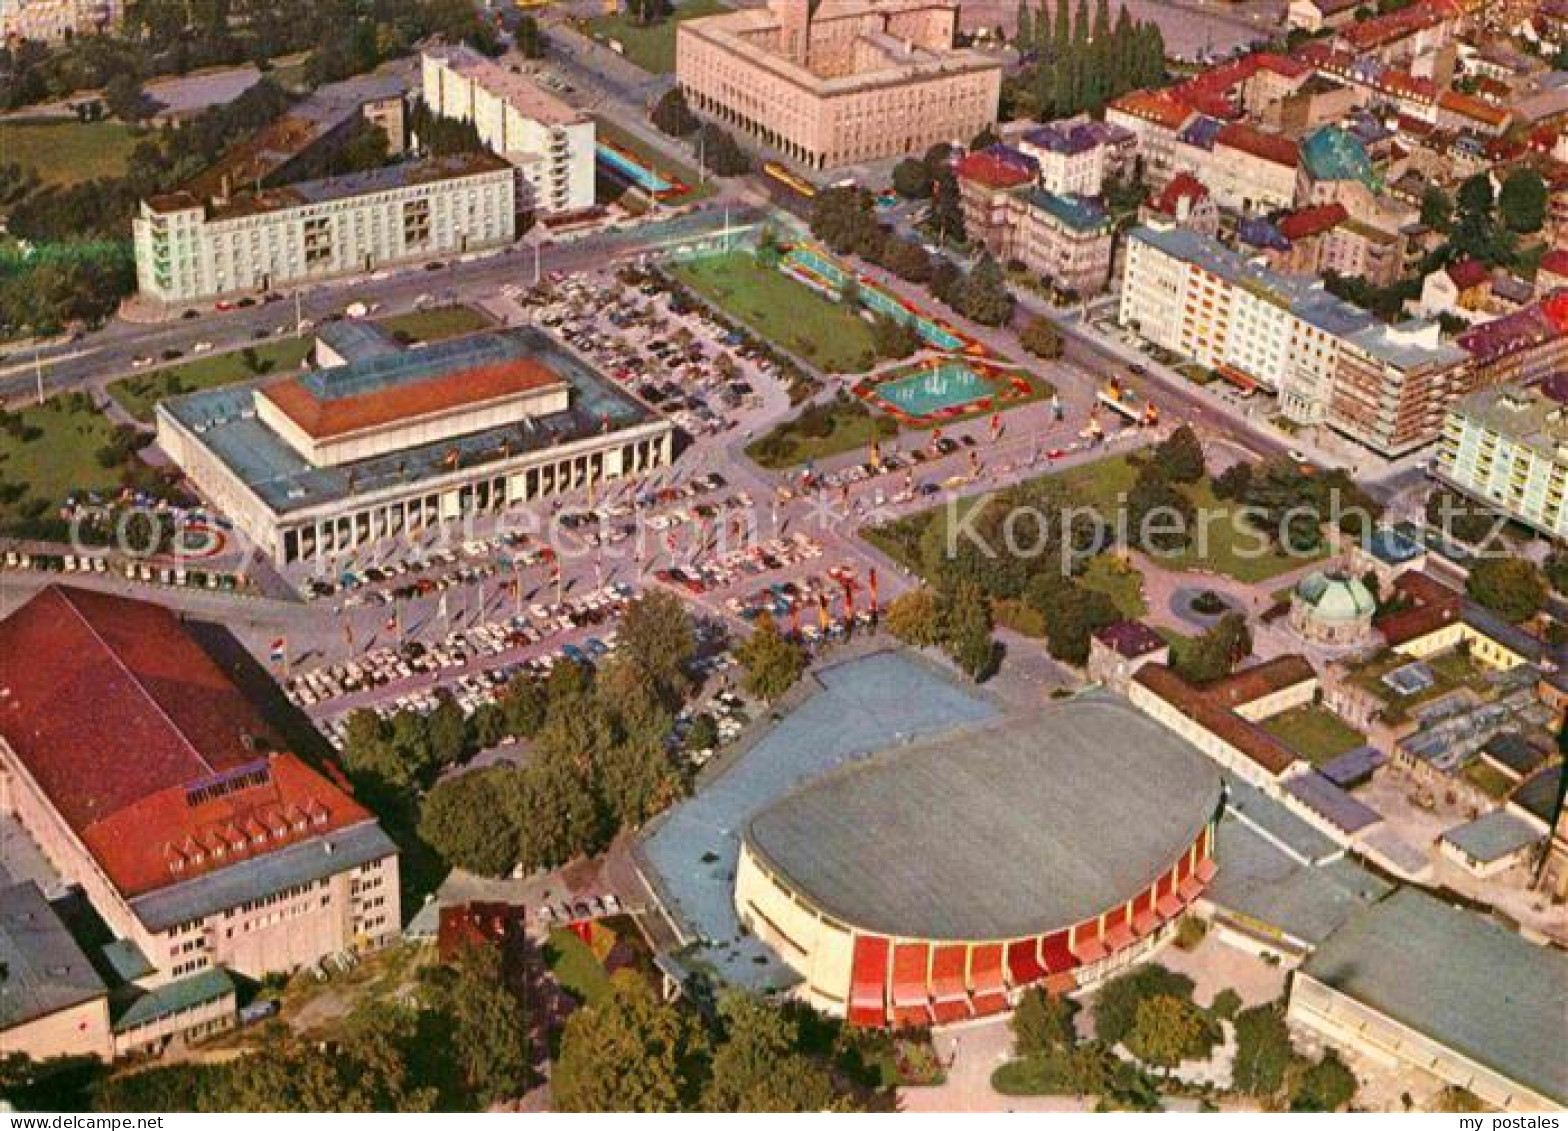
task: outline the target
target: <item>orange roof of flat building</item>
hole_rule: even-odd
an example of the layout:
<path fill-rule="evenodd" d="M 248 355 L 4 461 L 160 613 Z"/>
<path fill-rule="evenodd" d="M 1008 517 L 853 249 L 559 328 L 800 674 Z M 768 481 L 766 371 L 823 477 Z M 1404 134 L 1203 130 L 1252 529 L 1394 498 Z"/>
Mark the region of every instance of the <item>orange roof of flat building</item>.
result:
<path fill-rule="evenodd" d="M 352 395 L 323 398 L 299 378 L 291 378 L 257 390 L 306 434 L 316 439 L 328 439 L 463 408 L 474 407 L 516 395 L 565 385 L 564 377 L 540 361 L 523 358 L 445 372 Z"/>
<path fill-rule="evenodd" d="M 1494 105 L 1481 99 L 1448 89 L 1440 95 L 1438 102 L 1441 109 L 1495 128 L 1504 128 L 1511 119 L 1512 113 L 1508 109 Z"/>
<path fill-rule="evenodd" d="M 1020 153 L 1015 158 L 1011 152 L 995 152 L 991 149 L 970 152 L 957 162 L 955 173 L 959 178 L 995 189 L 1011 188 L 1032 182 L 1036 174 L 1032 160 Z"/>
<path fill-rule="evenodd" d="M 1138 90 L 1124 95 L 1109 103 L 1109 107 L 1141 119 L 1153 122 L 1171 130 L 1178 130 L 1195 115 L 1193 109 L 1164 91 Z"/>
<path fill-rule="evenodd" d="M 1300 155 L 1297 143 L 1281 134 L 1270 133 L 1242 123 L 1223 126 L 1216 138 L 1216 144 L 1239 150 L 1272 163 L 1290 167 L 1299 166 Z"/>
<path fill-rule="evenodd" d="M 1335 203 L 1298 210 L 1281 218 L 1276 225 L 1281 234 L 1293 242 L 1313 237 L 1328 232 L 1346 221 L 1349 217 L 1348 211 L 1341 203 Z"/>
<path fill-rule="evenodd" d="M 370 819 L 370 814 L 339 788 L 280 747 L 278 738 L 239 689 L 168 608 L 155 603 L 51 584 L 0 623 L 0 732 L 40 791 L 123 896 L 131 898 Z"/>
<path fill-rule="evenodd" d="M 1279 776 L 1300 760 L 1288 746 L 1259 726 L 1236 713 L 1235 707 L 1316 676 L 1306 659 L 1295 656 L 1268 662 L 1204 688 L 1189 683 L 1170 667 L 1156 663 L 1145 664 L 1133 677 L 1134 681 L 1173 706 L 1274 776 Z M 1305 676 L 1299 676 L 1304 665 Z"/>

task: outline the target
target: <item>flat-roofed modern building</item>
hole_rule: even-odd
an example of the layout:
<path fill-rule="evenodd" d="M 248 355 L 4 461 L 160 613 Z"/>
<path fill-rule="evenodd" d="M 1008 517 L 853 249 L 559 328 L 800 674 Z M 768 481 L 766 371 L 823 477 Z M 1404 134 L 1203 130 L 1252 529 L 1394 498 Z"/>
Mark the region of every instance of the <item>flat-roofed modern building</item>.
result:
<path fill-rule="evenodd" d="M 473 123 L 483 144 L 515 167 L 530 190 L 524 206 L 546 215 L 582 212 L 595 207 L 596 130 L 594 120 L 524 77 L 464 45 L 436 44 L 422 53 L 422 90 L 424 103 L 439 116 Z"/>
<path fill-rule="evenodd" d="M 736 878 L 735 905 L 741 922 L 770 946 L 804 979 L 798 992 L 819 1009 L 868 1027 L 947 1023 L 1003 1009 L 1025 988 L 1040 983 L 1058 993 L 1091 984 L 1154 952 L 1214 875 L 1213 830 L 1222 796 L 1219 771 L 1197 749 L 1112 696 L 1091 693 L 1023 717 L 987 722 L 908 747 L 891 749 L 819 779 L 759 812 L 745 828 Z"/>
<path fill-rule="evenodd" d="M 1561 1111 L 1568 1102 L 1568 960 L 1561 952 L 1535 944 L 1473 912 L 1453 907 L 1418 889 L 1404 888 L 1349 918 L 1292 976 L 1288 1020 L 1353 1053 L 1392 1067 L 1425 1073 L 1473 1093 L 1487 1106 L 1507 1111 Z"/>
<path fill-rule="evenodd" d="M 499 512 L 511 506 L 666 467 L 673 457 L 673 426 L 542 332 L 529 328 L 486 333 L 391 353 L 378 349 L 361 360 L 279 380 L 223 388 L 162 401 L 157 409 L 159 443 L 207 497 L 276 562 L 320 561 L 384 539 L 406 538 L 446 522 Z"/>
<path fill-rule="evenodd" d="M 240 690 L 168 608 L 84 589 L 50 585 L 0 623 L 0 814 L 20 827 L 62 882 L 78 887 L 114 937 L 104 959 L 128 989 L 111 997 L 114 1052 L 232 1025 L 235 988 L 228 970 L 253 978 L 307 967 L 332 954 L 371 951 L 399 937 L 398 849 L 356 799 L 288 751 Z"/>
<path fill-rule="evenodd" d="M 1246 388 L 1262 386 L 1278 392 L 1284 415 L 1302 424 L 1325 424 L 1386 456 L 1399 456 L 1433 441 L 1440 432 L 1445 409 L 1470 386 L 1470 354 L 1442 338 L 1438 323 L 1414 321 L 1391 327 L 1329 294 L 1318 279 L 1281 273 L 1191 230 L 1151 224 L 1129 234 L 1118 319 L 1149 341 L 1215 370 L 1220 377 Z"/>
<path fill-rule="evenodd" d="M 348 175 L 269 188 L 247 189 L 210 197 L 184 190 L 143 200 L 133 224 L 139 290 L 144 296 L 167 303 L 179 303 L 309 282 L 439 255 L 453 255 L 510 244 L 516 235 L 515 175 L 511 166 L 492 154 L 474 153 L 397 164 Z"/>
<path fill-rule="evenodd" d="M 677 29 L 676 78 L 696 112 L 733 127 L 812 170 L 922 152 L 938 142 L 965 143 L 997 120 L 1002 70 L 999 60 L 955 45 L 959 5 L 940 0 L 771 0 L 764 6 L 683 21 Z"/>
<path fill-rule="evenodd" d="M 1539 387 L 1502 386 L 1477 392 L 1455 403 L 1448 413 L 1432 467 L 1433 474 L 1459 490 L 1518 521 L 1558 539 L 1568 538 L 1568 509 L 1563 505 L 1568 491 L 1568 410 Z"/>
<path fill-rule="evenodd" d="M 56 1056 L 98 1055 L 106 1060 L 112 1055 L 106 985 L 35 883 L 26 882 L 0 888 L 0 965 L 5 971 L 4 992 L 0 992 L 0 1050 L 25 1053 L 38 1060 Z"/>

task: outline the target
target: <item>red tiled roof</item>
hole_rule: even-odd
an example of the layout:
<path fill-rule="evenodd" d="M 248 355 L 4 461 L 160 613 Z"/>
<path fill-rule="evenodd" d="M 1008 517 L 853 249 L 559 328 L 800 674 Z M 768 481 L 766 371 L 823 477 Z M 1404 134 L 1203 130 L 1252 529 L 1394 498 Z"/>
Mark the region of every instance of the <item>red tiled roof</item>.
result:
<path fill-rule="evenodd" d="M 1175 216 L 1178 202 L 1184 198 L 1189 198 L 1195 201 L 1201 200 L 1209 195 L 1207 188 L 1198 178 L 1188 172 L 1180 172 L 1166 186 L 1151 205 L 1155 210 L 1165 215 Z"/>
<path fill-rule="evenodd" d="M 552 368 L 534 359 L 516 359 L 469 369 L 457 370 L 367 393 L 326 399 L 318 398 L 299 378 L 291 378 L 262 388 L 261 393 L 310 437 L 319 439 L 333 437 L 495 400 L 525 392 L 561 385 L 563 378 Z"/>
<path fill-rule="evenodd" d="M 1154 122 L 1173 131 L 1181 128 L 1193 115 L 1193 110 L 1164 91 L 1136 90 L 1114 100 L 1108 105 L 1112 108 L 1142 119 Z"/>
<path fill-rule="evenodd" d="M 1156 631 L 1140 621 L 1120 621 L 1100 629 L 1093 634 L 1097 640 L 1126 658 L 1132 659 L 1158 651 L 1168 646 L 1166 640 Z"/>
<path fill-rule="evenodd" d="M 1374 619 L 1374 626 L 1381 634 L 1388 645 L 1395 647 L 1427 635 L 1456 620 L 1460 614 L 1461 604 L 1460 594 L 1420 571 L 1408 571 L 1394 580 L 1395 593 L 1411 603 L 1407 606 Z"/>
<path fill-rule="evenodd" d="M 1490 281 L 1490 273 L 1486 266 L 1477 260 L 1466 258 L 1451 263 L 1446 269 L 1448 275 L 1462 291 L 1485 285 Z"/>
<path fill-rule="evenodd" d="M 1234 712 L 1236 707 L 1316 675 L 1308 661 L 1298 656 L 1288 656 L 1256 666 L 1203 689 L 1188 683 L 1172 669 L 1162 664 L 1146 664 L 1133 679 L 1217 736 L 1272 775 L 1280 775 L 1298 760 L 1297 755 L 1265 730 Z"/>
<path fill-rule="evenodd" d="M 1509 110 L 1457 91 L 1446 90 L 1439 97 L 1439 106 L 1444 110 L 1496 128 L 1501 128 L 1507 125 L 1512 116 Z"/>
<path fill-rule="evenodd" d="M 968 153 L 957 163 L 956 172 L 958 177 L 997 189 L 1010 188 L 1028 183 L 1035 178 L 1030 169 L 1016 161 L 1009 160 L 1004 156 L 985 150 Z"/>
<path fill-rule="evenodd" d="M 1366 51 L 1395 41 L 1454 18 L 1456 14 L 1450 6 L 1437 0 L 1427 0 L 1412 6 L 1371 19 L 1351 24 L 1341 32 L 1342 38 L 1356 50 Z"/>
<path fill-rule="evenodd" d="M 242 693 L 164 606 L 92 591 L 49 585 L 0 624 L 0 732 L 51 803 L 123 894 L 129 898 L 298 840 L 301 829 L 313 836 L 369 819 L 369 813 L 291 754 L 277 752 L 277 738 Z M 170 870 L 177 854 L 184 862 L 179 871 Z"/>
<path fill-rule="evenodd" d="M 1328 232 L 1348 219 L 1348 211 L 1341 203 L 1334 203 L 1300 210 L 1289 214 L 1277 222 L 1279 232 L 1293 242 Z"/>
<path fill-rule="evenodd" d="M 1283 135 L 1265 132 L 1249 125 L 1237 123 L 1222 127 L 1216 138 L 1216 145 L 1222 145 L 1243 151 L 1264 160 L 1290 167 L 1296 167 L 1299 163 L 1299 149 L 1296 143 Z"/>
<path fill-rule="evenodd" d="M 1539 271 L 1568 278 L 1568 249 L 1554 248 L 1546 253 L 1542 258 L 1539 264 Z"/>

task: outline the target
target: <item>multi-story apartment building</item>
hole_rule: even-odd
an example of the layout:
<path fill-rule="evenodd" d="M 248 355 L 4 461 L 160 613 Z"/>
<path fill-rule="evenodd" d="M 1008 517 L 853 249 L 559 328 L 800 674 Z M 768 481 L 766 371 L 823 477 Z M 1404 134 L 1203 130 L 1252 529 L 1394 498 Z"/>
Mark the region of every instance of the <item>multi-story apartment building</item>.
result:
<path fill-rule="evenodd" d="M 20 859 L 42 859 L 61 884 L 77 886 L 113 936 L 98 967 L 126 984 L 116 990 L 111 1042 L 81 1049 L 109 1056 L 177 1035 L 195 1035 L 232 1024 L 235 991 L 229 970 L 253 978 L 307 967 L 334 953 L 367 951 L 386 945 L 401 932 L 397 849 L 361 804 L 294 755 L 174 613 L 163 606 L 90 590 L 50 585 L 0 622 L 0 654 L 13 661 L 0 664 L 0 812 L 32 845 Z M 71 997 L 90 1002 L 94 986 L 78 983 Z M 37 973 L 65 982 L 64 973 L 46 967 Z"/>
<path fill-rule="evenodd" d="M 1037 185 L 1039 166 L 1034 158 L 1009 147 L 1000 145 L 965 155 L 956 168 L 966 226 L 970 237 L 983 243 L 999 261 L 1015 261 L 1057 289 L 1079 295 L 1092 295 L 1103 289 L 1110 274 L 1114 227 L 1106 212 L 1086 196 L 1048 192 Z"/>
<path fill-rule="evenodd" d="M 0 0 L 0 38 L 55 42 L 77 36 L 99 34 L 119 28 L 124 12 L 123 0 Z"/>
<path fill-rule="evenodd" d="M 1177 162 L 1178 138 L 1185 127 L 1198 116 L 1195 110 L 1166 91 L 1139 91 L 1131 92 L 1107 103 L 1105 121 L 1129 131 L 1135 136 L 1138 156 L 1143 162 L 1144 177 L 1154 191 L 1160 191 L 1177 173 L 1193 171 Z"/>
<path fill-rule="evenodd" d="M 167 303 L 181 303 L 302 283 L 426 257 L 457 254 L 512 243 L 516 230 L 515 178 L 511 165 L 489 154 L 477 153 L 393 165 L 355 174 L 207 198 L 187 189 L 145 199 L 133 224 L 139 288 L 144 296 Z"/>
<path fill-rule="evenodd" d="M 676 75 L 694 111 L 744 132 L 757 141 L 810 168 L 821 169 L 920 152 L 939 142 L 965 143 L 997 120 L 1002 68 L 999 60 L 955 46 L 959 6 L 946 0 L 771 0 L 764 6 L 683 21 L 677 30 Z"/>
<path fill-rule="evenodd" d="M 1413 323 L 1391 328 L 1328 294 L 1317 280 L 1280 273 L 1190 230 L 1148 225 L 1129 234 L 1119 320 L 1153 343 L 1214 369 L 1220 376 L 1245 387 L 1263 386 L 1277 392 L 1285 415 L 1302 424 L 1325 424 L 1386 455 L 1409 450 L 1435 438 L 1445 408 L 1467 380 L 1468 354 L 1440 340 L 1436 323 Z"/>
<path fill-rule="evenodd" d="M 425 104 L 437 115 L 475 124 L 481 143 L 516 167 L 529 190 L 524 204 L 544 215 L 579 213 L 593 208 L 595 200 L 596 134 L 594 120 L 529 80 L 463 45 L 440 44 L 426 49 L 422 56 L 422 94 Z"/>
<path fill-rule="evenodd" d="M 1092 121 L 1073 121 L 1050 124 L 1027 130 L 1018 137 L 1017 148 L 1036 161 L 1039 171 L 1039 187 L 1050 193 L 1098 197 L 1107 178 L 1124 172 L 1131 164 L 1137 141 L 1132 132 L 1120 126 Z"/>
<path fill-rule="evenodd" d="M 1568 539 L 1568 510 L 1563 506 L 1568 489 L 1568 411 L 1542 387 L 1510 385 L 1480 390 L 1454 404 L 1447 414 L 1432 470 L 1437 477 L 1468 495 L 1553 538 Z"/>

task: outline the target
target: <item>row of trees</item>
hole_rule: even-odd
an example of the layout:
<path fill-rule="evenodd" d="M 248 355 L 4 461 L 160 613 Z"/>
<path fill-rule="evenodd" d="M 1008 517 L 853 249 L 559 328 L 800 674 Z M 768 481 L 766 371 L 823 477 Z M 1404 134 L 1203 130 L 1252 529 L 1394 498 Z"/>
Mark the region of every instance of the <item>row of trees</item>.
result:
<path fill-rule="evenodd" d="M 1448 258 L 1472 258 L 1492 266 L 1515 267 L 1518 256 L 1518 238 L 1539 232 L 1546 219 L 1549 190 L 1540 174 L 1528 166 L 1518 166 L 1501 178 L 1500 189 L 1494 189 L 1491 173 L 1479 173 L 1462 181 L 1454 198 L 1435 185 L 1427 189 L 1421 202 L 1421 220 L 1425 225 L 1448 236 L 1445 254 Z"/>
<path fill-rule="evenodd" d="M 699 163 L 712 174 L 724 177 L 741 176 L 751 171 L 752 160 L 728 132 L 711 123 L 703 123 L 691 109 L 681 88 L 672 86 L 658 101 L 651 112 L 650 119 L 659 130 L 669 136 L 690 141 L 697 152 Z"/>
<path fill-rule="evenodd" d="M 994 615 L 990 599 L 978 584 L 961 581 L 950 590 L 922 586 L 899 596 L 887 607 L 886 622 L 889 631 L 906 643 L 918 647 L 940 647 L 959 669 L 978 682 L 994 674 L 1000 660 L 999 649 L 993 638 Z"/>
<path fill-rule="evenodd" d="M 1076 11 L 1070 11 L 1071 0 L 1056 0 L 1053 14 L 1050 0 L 1041 0 L 1038 10 L 1025 3 L 1020 8 L 1015 44 L 1029 65 L 1008 84 L 1014 110 L 1045 120 L 1101 111 L 1107 102 L 1131 90 L 1161 84 L 1165 79 L 1165 41 L 1156 21 L 1135 23 L 1123 5 L 1112 22 L 1109 0 L 1098 0 L 1091 20 L 1088 0 L 1077 0 Z"/>
<path fill-rule="evenodd" d="M 783 1112 L 850 1111 L 861 1106 L 857 1097 L 840 1083 L 812 1030 L 822 1023 L 803 1006 L 775 1006 L 737 992 L 721 997 L 711 1024 L 685 1001 L 664 1002 L 636 974 L 623 970 L 612 977 L 610 987 L 600 999 L 576 1011 L 567 1022 L 551 1078 L 553 1104 L 559 1112 Z"/>

